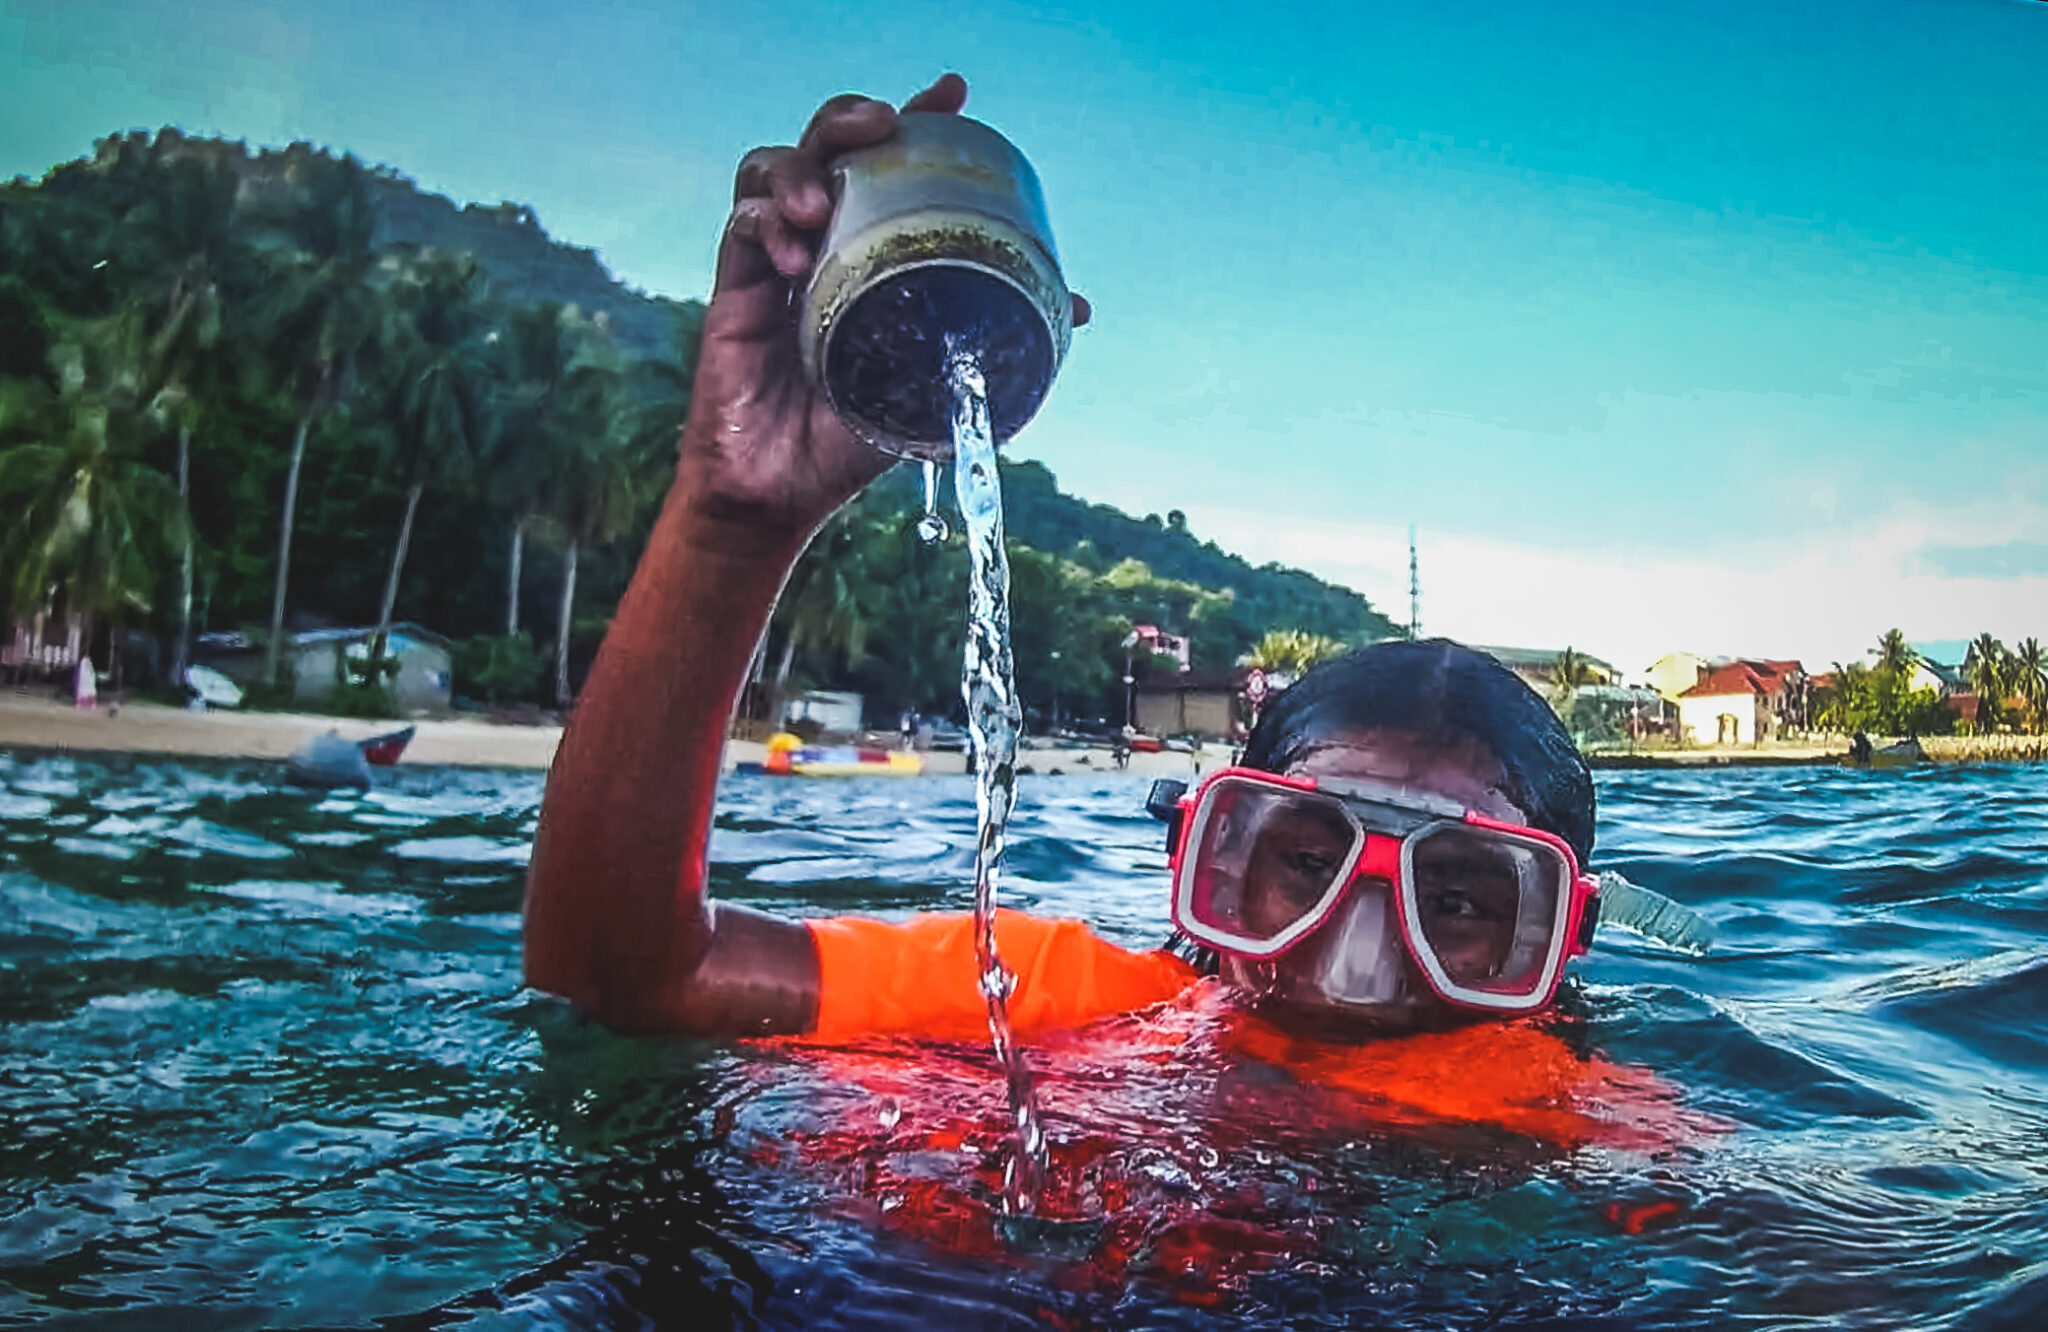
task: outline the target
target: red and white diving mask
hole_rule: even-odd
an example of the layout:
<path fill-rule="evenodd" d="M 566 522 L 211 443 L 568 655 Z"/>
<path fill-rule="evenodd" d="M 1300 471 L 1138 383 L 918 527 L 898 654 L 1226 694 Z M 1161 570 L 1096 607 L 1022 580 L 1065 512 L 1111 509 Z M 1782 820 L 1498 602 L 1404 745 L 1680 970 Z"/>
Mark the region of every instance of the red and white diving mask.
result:
<path fill-rule="evenodd" d="M 1407 960 L 1441 1001 L 1468 1009 L 1511 1015 L 1538 1011 L 1551 1004 L 1568 958 L 1585 952 L 1598 914 L 1597 881 L 1581 873 L 1569 844 L 1547 832 L 1494 820 L 1435 795 L 1363 781 L 1287 777 L 1232 767 L 1216 772 L 1179 803 L 1179 830 L 1172 853 L 1174 925 L 1188 937 L 1242 963 L 1266 963 L 1306 944 L 1316 992 L 1332 1003 L 1368 1006 L 1398 1002 L 1406 991 Z"/>

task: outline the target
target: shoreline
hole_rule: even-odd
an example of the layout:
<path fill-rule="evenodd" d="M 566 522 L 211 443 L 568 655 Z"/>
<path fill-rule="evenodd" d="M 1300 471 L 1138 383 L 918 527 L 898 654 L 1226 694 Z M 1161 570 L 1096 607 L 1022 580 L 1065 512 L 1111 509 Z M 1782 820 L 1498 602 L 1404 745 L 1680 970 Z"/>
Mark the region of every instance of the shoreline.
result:
<path fill-rule="evenodd" d="M 0 689 L 0 749 L 26 748 L 64 753 L 127 754 L 282 761 L 309 738 L 331 732 L 352 740 L 365 739 L 407 724 L 417 728 L 400 766 L 448 766 L 547 770 L 562 736 L 560 726 L 503 724 L 474 719 L 358 720 L 299 713 L 220 710 L 194 711 L 143 701 L 81 709 L 37 691 Z M 1117 774 L 1107 748 L 1020 748 L 1019 769 L 1035 776 Z M 1212 748 L 1199 755 L 1176 751 L 1132 755 L 1126 774 L 1183 777 L 1226 765 L 1228 753 Z M 964 752 L 933 751 L 922 754 L 925 776 L 958 776 L 968 772 Z M 722 770 L 766 759 L 764 743 L 730 738 L 723 753 Z"/>
<path fill-rule="evenodd" d="M 0 688 L 0 747 L 84 753 L 120 753 L 281 761 L 308 738 L 331 731 L 349 739 L 364 739 L 405 723 L 332 718 L 315 714 L 187 710 L 143 701 L 79 709 L 39 691 Z M 403 762 L 413 765 L 508 768 L 546 771 L 560 740 L 561 727 L 496 723 L 474 718 L 421 719 Z M 1838 766 L 1847 758 L 1846 738 L 1820 743 L 1728 749 L 1647 750 L 1588 754 L 1589 767 L 1612 770 Z M 1931 764 L 2048 761 L 2048 737 L 1981 737 L 1925 737 L 1922 741 Z M 1107 748 L 1027 744 L 1018 754 L 1019 768 L 1035 776 L 1118 775 Z M 1213 744 L 1196 753 L 1172 751 L 1132 754 L 1124 775 L 1186 778 L 1227 765 L 1230 751 Z M 967 756 L 958 752 L 924 752 L 924 776 L 964 775 Z M 763 761 L 766 749 L 760 742 L 733 739 L 726 744 L 722 768 Z"/>
<path fill-rule="evenodd" d="M 1588 766 L 1596 770 L 1674 769 L 1838 766 L 1847 761 L 1848 749 L 1846 743 L 1838 746 L 1803 746 L 1780 749 L 1706 749 L 1594 753 L 1586 755 Z"/>

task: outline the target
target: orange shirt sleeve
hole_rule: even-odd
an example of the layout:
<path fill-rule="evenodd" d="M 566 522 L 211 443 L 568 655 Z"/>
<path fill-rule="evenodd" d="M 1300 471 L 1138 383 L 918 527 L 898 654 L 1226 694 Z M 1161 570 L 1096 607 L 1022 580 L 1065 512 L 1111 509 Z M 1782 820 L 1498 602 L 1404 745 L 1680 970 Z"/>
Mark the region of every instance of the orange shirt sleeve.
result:
<path fill-rule="evenodd" d="M 820 998 L 814 1036 L 830 1039 L 866 1034 L 912 1034 L 941 1039 L 977 1040 L 987 1035 L 986 1007 L 976 976 L 973 917 L 963 913 L 926 914 L 901 923 L 854 917 L 808 920 L 820 964 Z M 1174 998 L 1198 977 L 1191 966 L 1165 952 L 1134 953 L 1095 936 L 1080 920 L 1043 919 L 1005 909 L 997 914 L 996 944 L 1004 964 L 1018 979 L 1008 1004 L 1013 1027 L 1021 1037 L 1072 1027 Z"/>

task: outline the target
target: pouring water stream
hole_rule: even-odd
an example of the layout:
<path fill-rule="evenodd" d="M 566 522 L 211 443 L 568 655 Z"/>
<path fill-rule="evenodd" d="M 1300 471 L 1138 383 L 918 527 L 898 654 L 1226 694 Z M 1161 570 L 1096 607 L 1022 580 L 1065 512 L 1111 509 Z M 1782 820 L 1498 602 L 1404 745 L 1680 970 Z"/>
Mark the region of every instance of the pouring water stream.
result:
<path fill-rule="evenodd" d="M 975 939 L 980 988 L 986 1000 L 993 1047 L 1005 1073 L 1015 1144 L 1006 1168 L 1004 1206 L 1011 1213 L 1030 1213 L 1043 1179 L 1047 1150 L 1029 1067 L 1011 1029 L 1006 1003 L 1015 983 L 996 951 L 995 922 L 1007 824 L 1015 796 L 1015 758 L 1021 711 L 1014 688 L 1002 498 L 985 381 L 975 354 L 948 344 L 947 375 L 953 398 L 952 424 L 956 493 L 966 527 L 971 563 L 962 684 L 976 775 Z M 936 466 L 927 463 L 927 498 L 932 494 Z"/>

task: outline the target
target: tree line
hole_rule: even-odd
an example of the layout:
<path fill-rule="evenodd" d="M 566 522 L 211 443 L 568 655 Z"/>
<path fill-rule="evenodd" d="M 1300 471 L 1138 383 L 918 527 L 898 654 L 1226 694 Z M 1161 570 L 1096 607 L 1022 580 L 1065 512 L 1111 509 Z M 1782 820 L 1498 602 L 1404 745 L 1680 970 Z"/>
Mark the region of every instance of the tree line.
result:
<path fill-rule="evenodd" d="M 1920 660 L 1898 628 L 1880 636 L 1870 663 L 1836 664 L 1832 680 L 1815 692 L 1815 718 L 1822 727 L 1845 734 L 1917 735 L 1975 731 L 1986 735 L 2005 728 L 2040 734 L 2048 731 L 2048 652 L 2037 638 L 2029 637 L 2011 649 L 1989 633 L 1980 634 L 1968 647 L 1962 669 L 1962 682 L 1977 701 L 1974 719 L 1959 713 L 1952 699 L 1930 684 L 1915 689 L 1911 683 Z"/>
<path fill-rule="evenodd" d="M 391 235 L 390 201 L 422 198 L 402 176 L 303 144 L 261 153 L 166 131 L 106 138 L 91 157 L 0 187 L 0 594 L 11 617 L 59 607 L 89 617 L 111 663 L 177 681 L 200 631 L 239 630 L 265 650 L 263 678 L 278 683 L 291 627 L 333 621 L 376 626 L 361 685 L 374 693 L 391 623 L 411 619 L 457 638 L 457 691 L 489 703 L 568 703 L 640 552 L 669 479 L 689 393 L 702 308 L 615 290 L 637 319 L 630 346 L 601 310 L 525 294 L 540 283 L 494 231 L 464 249 L 461 229 L 533 223 L 527 210 L 435 213 L 433 246 Z M 1363 597 L 1293 570 L 1253 567 L 1189 535 L 1179 512 L 1140 519 L 1067 497 L 1039 464 L 1006 462 L 1019 691 L 1036 714 L 1120 717 L 1125 676 L 1153 668 L 1122 646 L 1136 623 L 1191 637 L 1198 667 L 1230 666 L 1272 628 L 1354 643 L 1393 631 Z M 923 500 L 910 469 L 898 469 L 826 526 L 800 561 L 757 658 L 755 699 L 801 687 L 859 688 L 877 710 L 950 711 L 957 687 L 965 548 L 959 536 L 928 546 L 911 534 Z M 669 346 L 646 351 L 649 306 L 674 312 Z"/>
<path fill-rule="evenodd" d="M 159 673 L 177 680 L 201 627 L 249 627 L 264 649 L 263 679 L 277 686 L 292 611 L 375 624 L 366 682 L 374 688 L 387 632 L 399 611 L 494 639 L 508 691 L 567 699 L 581 556 L 612 552 L 611 595 L 632 553 L 615 548 L 648 518 L 671 474 L 675 434 L 688 403 L 689 346 L 664 359 L 625 355 L 596 318 L 557 302 L 520 300 L 467 255 L 378 240 L 372 173 L 354 159 L 295 145 L 251 172 L 231 154 L 168 132 L 103 140 L 94 157 L 0 189 L 0 564 L 12 616 L 58 606 L 96 620 L 117 674 L 138 624 L 167 646 Z M 556 554 L 552 689 L 546 688 L 521 606 L 523 554 L 530 536 Z M 477 575 L 486 562 L 506 570 L 498 613 L 489 614 Z M 463 615 L 434 614 L 450 590 L 460 593 Z"/>

